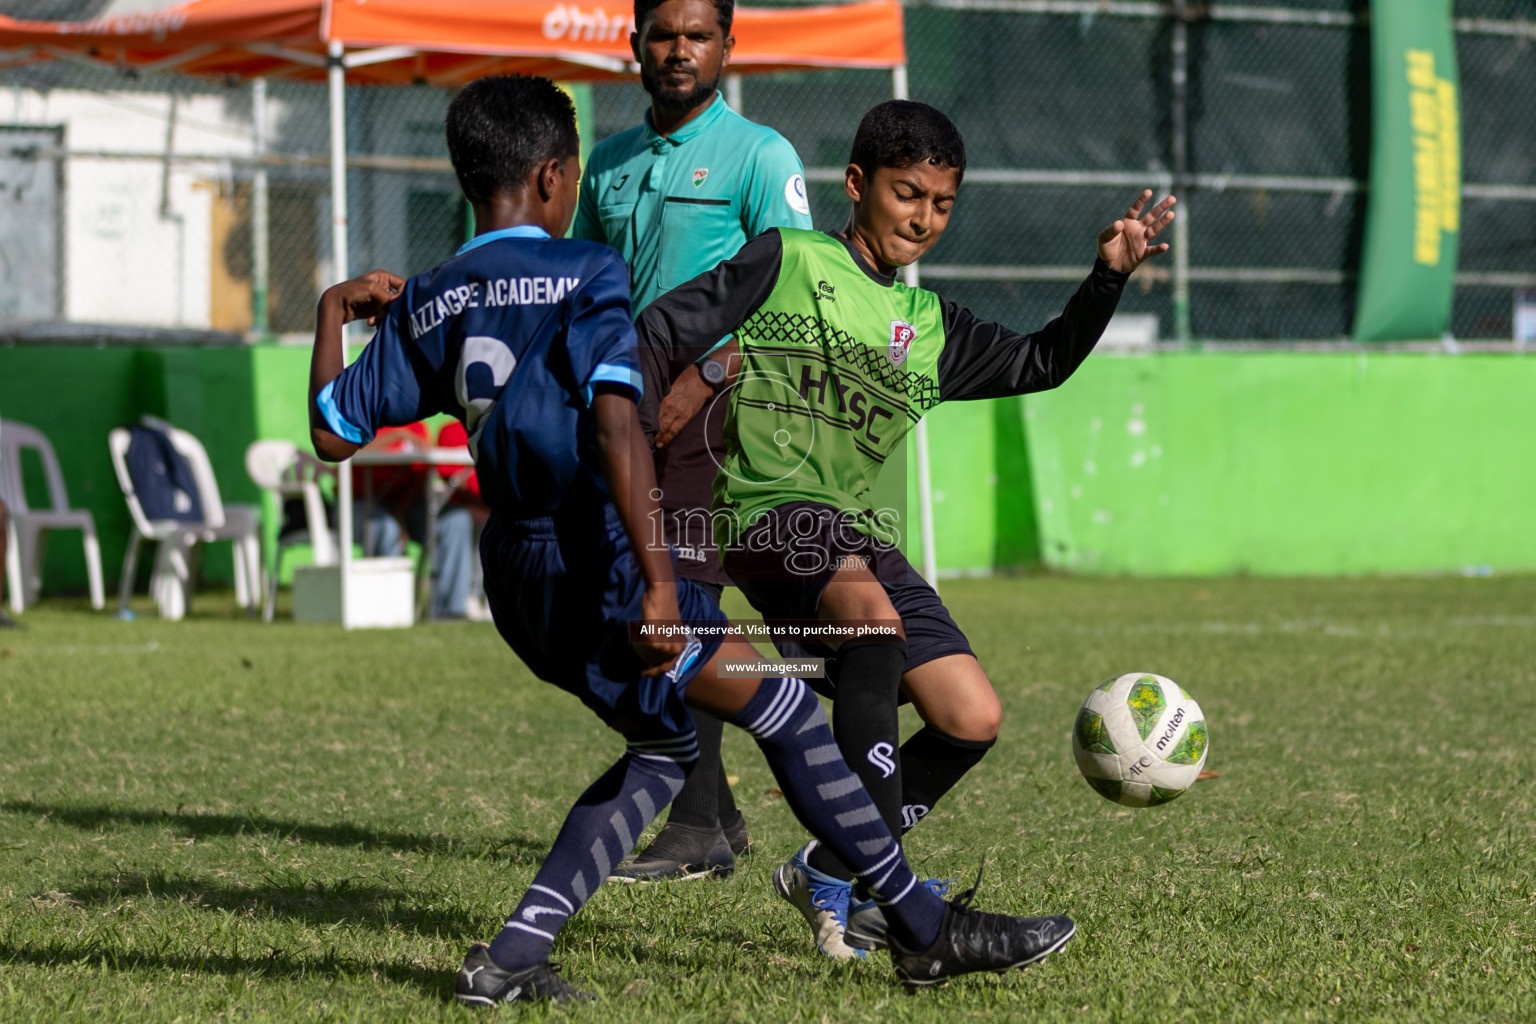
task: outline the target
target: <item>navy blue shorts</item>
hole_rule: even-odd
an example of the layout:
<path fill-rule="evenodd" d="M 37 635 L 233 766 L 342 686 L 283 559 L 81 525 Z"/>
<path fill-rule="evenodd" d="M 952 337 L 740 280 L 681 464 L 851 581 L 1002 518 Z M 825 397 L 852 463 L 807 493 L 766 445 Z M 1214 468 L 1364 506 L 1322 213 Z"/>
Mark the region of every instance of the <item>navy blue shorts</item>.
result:
<path fill-rule="evenodd" d="M 663 676 L 642 677 L 646 665 L 631 646 L 630 622 L 640 620 L 644 581 L 615 508 L 610 504 L 581 513 L 525 520 L 504 520 L 493 513 L 481 536 L 485 595 L 499 633 L 537 677 L 574 694 L 606 723 L 623 722 L 639 726 L 644 734 L 675 735 L 693 729 L 692 718 L 682 699 L 685 687 L 720 647 L 726 617 L 706 592 L 687 580 L 679 579 L 679 604 L 684 624 L 712 627 L 698 632 L 673 670 Z"/>
<path fill-rule="evenodd" d="M 844 554 L 864 558 L 903 621 L 908 651 L 905 671 L 953 654 L 974 654 L 966 638 L 935 591 L 896 547 L 877 541 L 852 529 L 831 506 L 802 500 L 775 507 L 763 512 L 724 555 L 724 566 L 734 582 L 764 619 L 816 620 L 818 602 Z M 775 645 L 784 657 L 835 657 L 834 652 L 823 644 L 775 639 Z M 808 680 L 810 685 L 827 695 L 824 680 Z"/>

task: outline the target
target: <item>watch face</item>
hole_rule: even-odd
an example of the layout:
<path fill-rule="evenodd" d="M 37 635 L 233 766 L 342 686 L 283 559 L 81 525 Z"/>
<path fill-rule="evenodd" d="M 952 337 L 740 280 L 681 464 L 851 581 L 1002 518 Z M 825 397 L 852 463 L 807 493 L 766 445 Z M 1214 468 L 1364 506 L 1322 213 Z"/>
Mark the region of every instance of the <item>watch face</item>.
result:
<path fill-rule="evenodd" d="M 717 385 L 724 382 L 726 375 L 725 367 L 715 360 L 709 359 L 704 362 L 701 368 L 701 374 L 706 383 Z"/>

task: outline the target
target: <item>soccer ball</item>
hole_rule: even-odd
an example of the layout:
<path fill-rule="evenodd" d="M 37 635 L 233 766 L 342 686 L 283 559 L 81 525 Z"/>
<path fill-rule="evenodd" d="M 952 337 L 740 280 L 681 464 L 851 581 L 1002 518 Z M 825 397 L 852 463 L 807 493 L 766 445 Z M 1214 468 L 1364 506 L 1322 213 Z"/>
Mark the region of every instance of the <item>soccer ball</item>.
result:
<path fill-rule="evenodd" d="M 1130 673 L 1109 681 L 1091 692 L 1080 709 L 1071 735 L 1076 763 L 1089 784 L 1103 796 L 1125 806 L 1144 807 L 1170 802 L 1193 785 L 1204 766 L 1208 752 L 1207 725 L 1199 705 L 1172 680 L 1152 673 Z"/>

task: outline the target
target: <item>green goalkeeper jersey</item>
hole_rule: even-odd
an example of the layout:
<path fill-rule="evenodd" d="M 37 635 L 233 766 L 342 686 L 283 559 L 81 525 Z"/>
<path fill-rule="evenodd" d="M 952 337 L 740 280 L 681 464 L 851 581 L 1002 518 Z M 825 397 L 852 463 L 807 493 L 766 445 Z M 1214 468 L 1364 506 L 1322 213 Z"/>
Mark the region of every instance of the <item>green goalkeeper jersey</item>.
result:
<path fill-rule="evenodd" d="M 744 529 L 760 511 L 789 502 L 809 501 L 837 508 L 863 533 L 884 532 L 871 507 L 871 494 L 880 469 L 913 426 L 938 402 L 1014 395 L 1057 387 L 1090 352 L 1113 313 L 1126 277 L 1098 261 L 1060 316 L 1035 333 L 1021 334 L 984 320 L 922 288 L 912 288 L 874 270 L 840 236 L 782 227 L 755 237 L 734 257 L 652 302 L 638 321 L 646 397 L 641 418 L 653 430 L 657 405 L 693 350 L 731 332 L 740 342 L 740 363 L 724 397 L 726 456 L 714 482 L 715 511 L 728 511 L 727 526 Z"/>

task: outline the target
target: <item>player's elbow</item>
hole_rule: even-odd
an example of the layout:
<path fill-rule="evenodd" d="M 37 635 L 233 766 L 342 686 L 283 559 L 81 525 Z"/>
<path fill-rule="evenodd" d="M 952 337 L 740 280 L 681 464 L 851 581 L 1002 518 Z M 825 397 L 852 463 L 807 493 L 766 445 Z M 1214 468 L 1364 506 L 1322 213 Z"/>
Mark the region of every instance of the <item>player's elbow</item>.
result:
<path fill-rule="evenodd" d="M 311 442 L 316 455 L 321 460 L 334 463 L 344 461 L 357 451 L 359 446 L 343 439 L 325 429 L 311 426 Z"/>
<path fill-rule="evenodd" d="M 1061 353 L 1054 353 L 1048 358 L 1041 359 L 1035 374 L 1035 391 L 1046 391 L 1053 390 L 1061 386 L 1076 372 L 1091 350 L 1091 346 L 1080 353 L 1065 355 Z"/>

